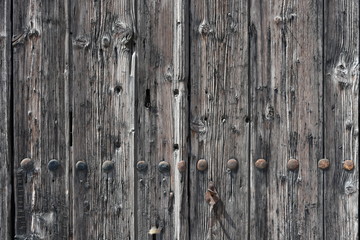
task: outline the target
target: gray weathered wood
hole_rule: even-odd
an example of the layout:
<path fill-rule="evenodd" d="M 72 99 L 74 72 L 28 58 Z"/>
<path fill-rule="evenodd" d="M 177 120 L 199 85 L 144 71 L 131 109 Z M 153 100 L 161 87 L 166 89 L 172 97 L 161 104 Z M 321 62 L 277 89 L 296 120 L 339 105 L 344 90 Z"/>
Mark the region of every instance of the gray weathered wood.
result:
<path fill-rule="evenodd" d="M 7 240 L 12 238 L 12 205 L 11 201 L 12 185 L 12 180 L 11 144 L 11 113 L 11 73 L 11 18 L 10 20 L 11 12 L 11 0 L 0 1 L 0 82 L 0 164 L 0 187 L 1 191 L 0 200 L 0 218 L 1 222 L 0 227 L 0 239 Z"/>
<path fill-rule="evenodd" d="M 173 0 L 167 1 L 142 0 L 137 2 L 137 28 L 138 32 L 136 46 L 138 56 L 137 75 L 137 126 L 137 161 L 145 161 L 148 165 L 148 171 L 137 171 L 137 206 L 137 213 L 136 234 L 137 239 L 189 239 L 188 223 L 187 171 L 180 173 L 177 168 L 178 161 L 184 160 L 188 166 L 188 95 L 187 84 L 188 76 L 187 67 L 188 63 L 187 52 L 187 1 L 183 0 L 177 1 Z M 170 171 L 166 173 L 159 172 L 158 166 L 161 161 L 167 161 L 170 165 Z M 161 230 L 157 235 L 147 234 L 152 227 Z"/>
<path fill-rule="evenodd" d="M 248 1 L 220 0 L 205 1 L 201 0 L 194 0 L 191 5 L 191 23 L 190 27 L 191 61 L 190 65 L 191 81 L 190 120 L 191 135 L 190 182 L 190 229 L 191 239 L 236 239 L 248 237 L 249 197 L 249 128 L 248 75 Z M 212 181 L 218 193 L 220 200 L 212 207 L 206 202 L 204 197 L 210 181 Z M 228 160 L 234 158 L 239 162 L 238 170 L 233 172 L 228 170 L 226 165 Z M 196 167 L 198 159 L 205 159 L 208 163 L 208 169 L 204 172 L 198 171 Z"/>
<path fill-rule="evenodd" d="M 68 111 L 66 99 L 68 78 L 66 74 L 68 62 L 67 41 L 67 32 L 66 28 L 67 22 L 66 1 L 60 0 L 42 2 L 33 0 L 27 1 L 13 0 L 13 35 L 12 44 L 13 48 L 14 124 L 14 164 L 15 194 L 15 233 L 17 239 L 69 239 L 69 198 L 68 180 L 69 172 L 68 165 L 69 161 L 68 128 Z M 34 169 L 27 171 L 20 167 L 20 161 L 24 158 L 31 158 L 34 163 Z M 52 158 L 59 161 L 60 167 L 53 172 L 48 170 L 47 164 Z"/>
<path fill-rule="evenodd" d="M 134 170 L 135 100 L 134 75 L 135 71 L 134 32 L 134 21 L 135 17 L 132 1 L 128 0 L 114 1 L 82 1 L 72 1 L 70 9 L 71 15 L 71 36 L 72 66 L 71 74 L 72 82 L 71 86 L 72 136 L 72 168 L 73 200 L 72 204 L 73 216 L 72 222 L 74 239 L 135 239 L 134 208 Z M 110 161 L 115 165 L 112 170 L 107 171 L 102 168 L 104 161 Z M 87 170 L 75 169 L 77 161 L 84 161 L 87 165 Z"/>
<path fill-rule="evenodd" d="M 323 174 L 317 167 L 317 161 L 323 157 L 322 110 L 323 83 L 322 62 L 322 1 L 313 0 L 295 1 L 285 1 L 279 0 L 273 1 L 251 0 L 250 19 L 250 39 L 251 110 L 251 194 L 250 198 L 251 212 L 250 229 L 251 239 L 322 239 L 323 232 L 323 206 L 322 202 Z M 300 166 L 298 171 L 292 172 L 287 170 L 287 162 L 291 157 L 299 160 Z M 262 171 L 256 168 L 254 164 L 259 157 L 268 160 L 268 169 Z"/>
<path fill-rule="evenodd" d="M 359 96 L 359 1 L 330 0 L 325 2 L 324 10 L 325 18 L 324 44 L 325 90 L 324 94 L 325 104 L 325 130 L 324 134 L 325 144 L 325 156 L 331 161 L 331 167 L 325 174 L 324 208 L 325 210 L 325 239 L 359 239 L 359 227 L 358 223 L 359 209 Z M 343 169 L 343 164 L 344 160 L 353 160 L 355 164 L 355 169 L 349 172 Z"/>

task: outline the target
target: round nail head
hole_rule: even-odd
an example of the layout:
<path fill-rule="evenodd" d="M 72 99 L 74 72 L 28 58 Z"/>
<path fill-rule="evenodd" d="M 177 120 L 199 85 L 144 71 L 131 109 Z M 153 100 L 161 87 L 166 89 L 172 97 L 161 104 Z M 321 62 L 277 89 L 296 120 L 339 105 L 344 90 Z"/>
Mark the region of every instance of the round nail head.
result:
<path fill-rule="evenodd" d="M 204 159 L 200 159 L 199 161 L 198 159 L 197 165 L 197 169 L 200 171 L 204 171 L 208 168 L 208 164 L 206 160 Z"/>
<path fill-rule="evenodd" d="M 34 162 L 29 158 L 24 158 L 20 163 L 20 167 L 27 172 L 33 170 L 34 166 Z"/>
<path fill-rule="evenodd" d="M 53 159 L 49 161 L 48 164 L 48 169 L 51 171 L 55 171 L 59 168 L 60 164 L 61 163 L 57 160 L 55 159 Z"/>
<path fill-rule="evenodd" d="M 318 168 L 323 169 L 321 170 L 325 170 L 329 168 L 330 164 L 330 163 L 328 159 L 320 159 L 318 162 Z"/>
<path fill-rule="evenodd" d="M 87 169 L 87 163 L 83 161 L 78 161 L 75 166 L 76 170 L 81 171 L 86 171 Z"/>
<path fill-rule="evenodd" d="M 112 170 L 114 167 L 114 162 L 110 161 L 111 160 L 107 160 L 103 162 L 102 167 L 102 168 L 104 172 L 108 172 Z"/>
<path fill-rule="evenodd" d="M 233 171 L 237 170 L 238 166 L 238 161 L 235 159 L 232 159 L 228 160 L 227 164 L 227 168 L 232 171 Z"/>
<path fill-rule="evenodd" d="M 162 173 L 165 173 L 170 171 L 170 165 L 169 163 L 165 161 L 161 161 L 158 166 L 158 170 Z"/>
<path fill-rule="evenodd" d="M 186 162 L 182 160 L 183 161 L 178 162 L 177 166 L 179 171 L 180 172 L 184 172 L 186 169 Z"/>
<path fill-rule="evenodd" d="M 354 164 L 353 160 L 345 160 L 343 164 L 343 168 L 348 171 L 350 171 L 354 169 Z"/>
<path fill-rule="evenodd" d="M 268 165 L 267 161 L 264 159 L 258 159 L 257 161 L 256 159 L 255 166 L 255 167 L 262 170 L 262 169 L 266 169 Z"/>
<path fill-rule="evenodd" d="M 288 170 L 293 171 L 297 170 L 299 167 L 299 161 L 296 159 L 290 159 L 287 164 L 287 166 Z"/>
<path fill-rule="evenodd" d="M 148 165 L 147 162 L 143 161 L 138 161 L 136 167 L 138 171 L 143 172 L 147 170 L 148 169 Z"/>

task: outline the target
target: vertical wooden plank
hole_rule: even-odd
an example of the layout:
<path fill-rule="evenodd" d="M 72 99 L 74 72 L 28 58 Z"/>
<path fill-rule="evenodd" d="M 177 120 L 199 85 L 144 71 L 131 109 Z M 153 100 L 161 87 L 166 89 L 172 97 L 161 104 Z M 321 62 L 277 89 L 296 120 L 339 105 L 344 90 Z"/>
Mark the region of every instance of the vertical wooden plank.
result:
<path fill-rule="evenodd" d="M 251 210 L 250 231 L 251 239 L 323 239 L 323 206 L 322 202 L 323 174 L 317 167 L 317 161 L 323 157 L 322 106 L 323 91 L 322 44 L 323 21 L 322 16 L 322 1 L 317 0 L 291 1 L 277 0 L 273 1 L 251 0 L 250 44 L 251 106 L 251 196 L 250 200 Z M 292 158 L 298 160 L 300 165 L 298 170 L 290 172 L 287 168 L 288 160 Z M 268 163 L 268 168 L 262 170 L 255 167 L 256 159 L 265 159 Z"/>
<path fill-rule="evenodd" d="M 66 1 L 61 0 L 49 1 L 29 1 L 13 0 L 13 58 L 14 100 L 14 137 L 15 207 L 15 233 L 17 239 L 69 239 L 68 188 L 68 164 L 69 160 L 68 129 L 67 77 L 68 54 L 66 50 L 67 40 L 67 22 Z M 25 158 L 29 158 L 31 162 L 20 162 Z M 48 165 L 51 159 L 55 159 L 52 163 L 49 170 Z M 60 164 L 57 168 L 56 163 Z"/>
<path fill-rule="evenodd" d="M 191 22 L 190 39 L 191 49 L 190 53 L 191 63 L 190 67 L 191 77 L 190 123 L 191 133 L 190 189 L 191 239 L 235 239 L 248 237 L 249 177 L 249 143 L 248 64 L 248 1 L 220 0 L 194 0 L 191 5 Z M 204 199 L 208 188 L 211 180 L 220 199 L 212 206 Z M 206 159 L 209 168 L 203 172 L 196 169 L 198 159 Z M 227 168 L 228 159 L 235 159 L 238 163 L 238 169 L 232 171 Z"/>
<path fill-rule="evenodd" d="M 0 205 L 0 218 L 2 221 L 0 227 L 0 239 L 12 239 L 12 206 L 11 202 L 12 186 L 11 180 L 12 176 L 11 172 L 12 168 L 11 151 L 11 119 L 11 73 L 11 26 L 11 0 L 0 1 L 0 22 L 2 23 L 0 26 L 0 117 L 0 175 L 0 188 L 2 193 L 0 196 L 1 207 Z"/>
<path fill-rule="evenodd" d="M 324 10 L 325 18 L 324 46 L 325 82 L 325 106 L 325 156 L 331 161 L 331 167 L 325 174 L 324 209 L 325 207 L 325 239 L 359 239 L 358 217 L 359 211 L 359 159 L 359 1 L 330 0 L 325 2 Z M 356 168 L 350 172 L 343 169 L 343 164 L 345 160 L 352 160 Z"/>
<path fill-rule="evenodd" d="M 187 170 L 180 172 L 177 167 L 179 163 L 188 165 L 188 92 L 187 88 L 188 78 L 188 51 L 187 47 L 188 43 L 187 4 L 186 0 L 175 1 L 139 0 L 137 4 L 137 25 L 138 33 L 136 47 L 138 53 L 137 78 L 137 124 L 136 128 L 138 132 L 136 140 L 137 144 L 137 161 L 143 161 L 148 167 L 146 171 L 137 171 L 137 239 L 189 239 L 188 218 Z M 168 163 L 170 170 L 165 169 Z"/>
<path fill-rule="evenodd" d="M 134 227 L 134 165 L 135 101 L 134 74 L 135 70 L 134 33 L 134 16 L 133 1 L 128 0 L 94 1 L 81 0 L 71 2 L 71 21 L 72 83 L 71 87 L 72 109 L 72 168 L 73 200 L 72 204 L 73 214 L 73 239 L 134 239 L 135 232 Z"/>

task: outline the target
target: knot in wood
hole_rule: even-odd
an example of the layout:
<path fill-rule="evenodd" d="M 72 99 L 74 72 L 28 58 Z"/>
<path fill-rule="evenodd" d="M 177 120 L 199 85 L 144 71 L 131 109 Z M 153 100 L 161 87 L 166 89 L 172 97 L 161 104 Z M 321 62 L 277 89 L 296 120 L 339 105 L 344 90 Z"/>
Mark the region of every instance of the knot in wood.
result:
<path fill-rule="evenodd" d="M 353 170 L 355 166 L 354 167 L 354 163 L 353 160 L 345 160 L 343 164 L 343 168 L 348 171 L 349 171 Z"/>
<path fill-rule="evenodd" d="M 199 161 L 198 159 L 197 165 L 197 169 L 200 171 L 204 171 L 208 168 L 208 164 L 206 160 L 204 159 L 200 159 Z"/>
<path fill-rule="evenodd" d="M 329 168 L 330 164 L 330 163 L 328 159 L 320 159 L 318 162 L 318 168 L 323 169 L 321 170 L 325 170 Z"/>
<path fill-rule="evenodd" d="M 299 167 L 299 161 L 296 159 L 290 159 L 287 164 L 287 166 L 288 170 L 293 171 L 297 170 Z"/>
<path fill-rule="evenodd" d="M 20 167 L 26 172 L 32 171 L 34 168 L 34 162 L 29 158 L 24 158 L 20 163 Z"/>
<path fill-rule="evenodd" d="M 255 163 L 255 167 L 261 170 L 266 169 L 268 165 L 267 161 L 264 159 L 258 159 Z"/>

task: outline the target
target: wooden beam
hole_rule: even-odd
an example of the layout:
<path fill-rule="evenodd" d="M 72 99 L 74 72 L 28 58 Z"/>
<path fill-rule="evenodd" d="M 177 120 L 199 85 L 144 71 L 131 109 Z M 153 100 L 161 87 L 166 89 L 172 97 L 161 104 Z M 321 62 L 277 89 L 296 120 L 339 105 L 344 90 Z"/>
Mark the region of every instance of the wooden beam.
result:
<path fill-rule="evenodd" d="M 12 17 L 13 23 L 13 56 L 14 146 L 15 210 L 15 238 L 23 239 L 28 238 L 51 239 L 69 239 L 69 142 L 67 87 L 68 81 L 68 51 L 67 46 L 68 38 L 66 1 L 61 0 L 47 1 L 28 1 L 14 0 Z"/>
<path fill-rule="evenodd" d="M 187 0 L 171 1 L 139 0 L 137 4 L 137 34 L 136 49 L 138 57 L 136 82 L 137 100 L 136 127 L 137 131 L 137 161 L 143 161 L 148 167 L 146 171 L 137 171 L 136 189 L 137 199 L 137 222 L 136 239 L 189 239 L 187 170 L 180 172 L 178 168 L 178 163 L 188 165 L 188 93 L 188 23 L 187 19 L 188 9 Z"/>
<path fill-rule="evenodd" d="M 323 157 L 323 73 L 322 36 L 323 32 L 322 1 L 314 0 L 294 1 L 287 1 L 277 0 L 273 1 L 251 0 L 250 19 L 250 54 L 251 110 L 251 195 L 250 199 L 251 211 L 250 231 L 252 239 L 322 239 L 323 233 L 323 172 L 317 166 L 317 161 Z M 287 166 L 290 159 L 296 159 L 300 167 L 294 171 L 289 170 Z M 255 166 L 257 159 L 265 159 L 269 166 L 265 169 L 260 169 Z"/>
<path fill-rule="evenodd" d="M 357 239 L 359 235 L 358 219 L 359 209 L 359 100 L 359 1 L 330 0 L 325 2 L 324 11 L 324 27 L 324 52 L 325 80 L 324 84 L 325 128 L 324 136 L 325 146 L 325 156 L 331 161 L 331 167 L 325 174 L 325 190 L 324 194 L 325 224 L 325 239 Z M 343 165 L 345 160 L 352 160 L 355 167 L 352 171 L 344 170 Z"/>
<path fill-rule="evenodd" d="M 191 136 L 190 163 L 190 207 L 191 225 L 190 231 L 192 239 L 236 239 L 248 237 L 249 199 L 249 89 L 248 66 L 249 49 L 248 34 L 248 24 L 249 10 L 248 1 L 222 0 L 196 0 L 191 2 L 190 49 L 191 62 L 190 66 L 191 78 L 190 119 Z M 231 171 L 227 162 L 234 158 L 235 168 Z M 206 160 L 208 167 L 203 172 L 204 166 L 196 166 L 201 164 L 200 159 Z"/>
<path fill-rule="evenodd" d="M 0 217 L 1 221 L 0 228 L 0 239 L 8 240 L 13 238 L 12 233 L 13 220 L 12 213 L 12 179 L 12 136 L 11 121 L 12 117 L 11 102 L 11 75 L 12 71 L 11 56 L 11 0 L 6 0 L 0 2 L 0 27 L 0 117 L 0 164 L 1 162 L 0 171 L 0 188 L 2 192 L 0 196 L 0 200 L 1 204 L 0 209 Z"/>

